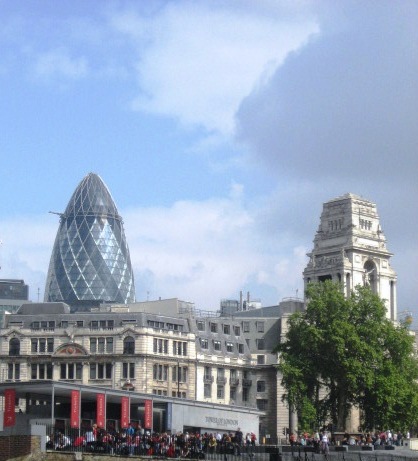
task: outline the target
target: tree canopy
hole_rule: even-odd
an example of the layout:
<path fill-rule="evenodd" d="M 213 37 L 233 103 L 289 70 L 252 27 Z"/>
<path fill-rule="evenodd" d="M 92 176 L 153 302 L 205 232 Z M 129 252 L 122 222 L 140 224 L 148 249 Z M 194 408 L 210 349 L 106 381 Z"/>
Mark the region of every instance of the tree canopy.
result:
<path fill-rule="evenodd" d="M 284 399 L 298 414 L 301 429 L 314 429 L 330 422 L 339 430 L 345 430 L 345 424 L 351 408 L 356 405 L 361 411 L 362 427 L 370 429 L 374 428 L 404 430 L 413 426 L 418 415 L 418 364 L 414 350 L 414 339 L 406 325 L 396 324 L 387 319 L 385 304 L 369 287 L 358 286 L 347 299 L 340 284 L 329 281 L 319 283 L 309 283 L 306 293 L 307 307 L 303 312 L 296 312 L 289 317 L 287 333 L 275 350 L 279 353 L 279 369 L 282 374 L 282 383 L 285 389 Z"/>

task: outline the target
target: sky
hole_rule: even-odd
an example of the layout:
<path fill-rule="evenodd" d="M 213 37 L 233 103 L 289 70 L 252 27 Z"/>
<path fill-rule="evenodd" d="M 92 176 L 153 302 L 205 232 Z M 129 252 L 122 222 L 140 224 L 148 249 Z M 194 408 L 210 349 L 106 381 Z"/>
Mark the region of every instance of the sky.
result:
<path fill-rule="evenodd" d="M 221 299 L 239 299 L 240 290 L 269 307 L 286 297 L 303 296 L 303 273 L 318 225 L 323 203 L 350 191 L 376 203 L 394 269 L 398 275 L 398 312 L 409 311 L 418 319 L 418 211 L 418 1 L 229 0 L 173 1 L 32 0 L 21 2 L 0 0 L 0 190 L 2 194 L 0 221 L 0 278 L 24 279 L 30 287 L 30 300 L 43 300 L 46 276 L 59 218 L 48 212 L 63 212 L 76 186 L 90 172 L 98 173 L 108 187 L 122 217 L 134 270 L 137 300 L 173 298 L 194 302 L 199 309 L 217 310 Z"/>

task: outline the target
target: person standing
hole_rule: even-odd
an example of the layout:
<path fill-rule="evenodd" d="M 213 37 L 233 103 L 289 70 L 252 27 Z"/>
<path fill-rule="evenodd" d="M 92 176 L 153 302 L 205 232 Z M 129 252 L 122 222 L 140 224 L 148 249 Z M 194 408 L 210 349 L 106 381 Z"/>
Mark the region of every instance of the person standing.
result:
<path fill-rule="evenodd" d="M 241 454 L 241 449 L 243 438 L 243 434 L 240 428 L 238 426 L 237 432 L 236 430 L 234 438 L 235 446 L 235 451 L 238 456 L 242 455 Z"/>
<path fill-rule="evenodd" d="M 323 454 L 328 454 L 329 452 L 329 442 L 328 435 L 325 431 L 322 433 L 321 444 L 321 450 Z"/>

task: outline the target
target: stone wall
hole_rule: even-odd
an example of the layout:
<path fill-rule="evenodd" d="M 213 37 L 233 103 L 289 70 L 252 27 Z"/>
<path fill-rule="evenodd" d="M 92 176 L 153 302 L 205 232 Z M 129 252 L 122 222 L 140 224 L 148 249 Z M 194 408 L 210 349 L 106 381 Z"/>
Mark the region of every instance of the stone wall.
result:
<path fill-rule="evenodd" d="M 10 460 L 16 458 L 25 457 L 25 455 L 35 454 L 36 453 L 41 454 L 41 437 L 32 435 L 12 435 L 8 436 L 0 436 L 0 461 L 5 461 Z"/>

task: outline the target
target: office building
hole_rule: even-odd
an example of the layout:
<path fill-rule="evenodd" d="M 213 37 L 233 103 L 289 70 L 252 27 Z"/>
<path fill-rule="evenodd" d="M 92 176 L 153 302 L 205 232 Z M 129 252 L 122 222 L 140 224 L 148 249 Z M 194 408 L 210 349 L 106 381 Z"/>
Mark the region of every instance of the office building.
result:
<path fill-rule="evenodd" d="M 45 302 L 63 302 L 71 306 L 72 310 L 86 310 L 103 302 L 126 303 L 135 301 L 135 287 L 129 251 L 124 231 L 122 219 L 108 190 L 101 178 L 97 174 L 89 173 L 80 183 L 74 192 L 64 212 L 60 216 L 60 222 L 50 261 L 45 290 Z"/>

